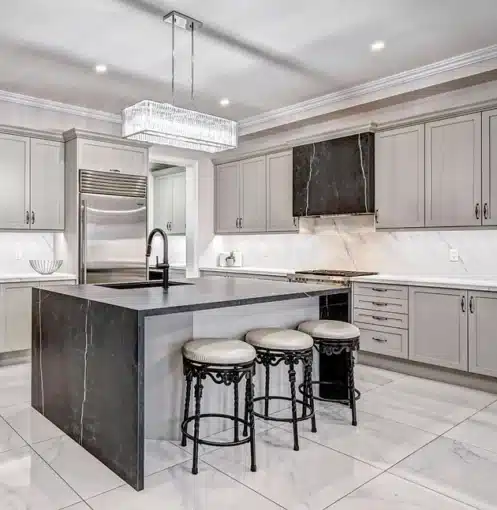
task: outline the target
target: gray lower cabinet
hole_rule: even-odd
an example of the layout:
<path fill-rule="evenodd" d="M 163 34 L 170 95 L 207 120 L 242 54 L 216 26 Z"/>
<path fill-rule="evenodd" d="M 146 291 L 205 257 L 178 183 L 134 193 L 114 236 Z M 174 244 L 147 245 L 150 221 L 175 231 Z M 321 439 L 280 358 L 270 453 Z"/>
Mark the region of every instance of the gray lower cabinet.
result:
<path fill-rule="evenodd" d="M 409 287 L 409 359 L 411 360 L 468 371 L 468 331 L 467 324 L 468 302 L 467 291 L 452 289 Z"/>
<path fill-rule="evenodd" d="M 267 231 L 272 232 L 285 232 L 298 230 L 298 220 L 293 215 L 293 156 L 292 151 L 286 151 L 266 156 L 267 180 Z"/>
<path fill-rule="evenodd" d="M 468 308 L 469 312 L 468 317 L 469 345 L 469 371 L 475 373 L 490 376 L 497 377 L 497 293 L 485 292 L 478 292 L 470 291 Z"/>
<path fill-rule="evenodd" d="M 424 125 L 416 125 L 403 128 L 376 133 L 375 138 L 375 190 L 376 224 L 377 228 L 423 227 L 425 223 L 425 206 L 424 153 L 425 149 L 424 130 Z"/>
<path fill-rule="evenodd" d="M 481 199 L 482 195 L 481 150 L 482 135 L 481 130 L 481 113 L 441 120 L 425 124 L 426 134 L 425 152 L 426 156 L 425 176 L 426 182 L 425 212 L 426 226 L 433 227 L 472 226 L 481 225 L 482 209 Z"/>

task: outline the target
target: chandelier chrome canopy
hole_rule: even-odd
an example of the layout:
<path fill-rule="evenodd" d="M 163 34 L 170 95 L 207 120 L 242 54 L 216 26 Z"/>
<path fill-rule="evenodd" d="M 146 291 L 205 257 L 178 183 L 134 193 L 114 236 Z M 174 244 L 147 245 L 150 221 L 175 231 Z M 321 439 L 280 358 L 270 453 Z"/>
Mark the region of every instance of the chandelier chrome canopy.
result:
<path fill-rule="evenodd" d="M 193 110 L 178 107 L 173 104 L 144 100 L 122 110 L 122 137 L 148 142 L 154 144 L 160 144 L 214 153 L 224 150 L 236 148 L 238 136 L 237 122 L 223 118 L 210 115 Z M 194 31 L 202 26 L 200 22 L 178 12 L 172 11 L 164 17 L 164 21 L 172 24 L 172 77 L 171 84 L 173 103 L 175 88 L 175 26 L 191 31 L 191 98 L 194 99 Z"/>

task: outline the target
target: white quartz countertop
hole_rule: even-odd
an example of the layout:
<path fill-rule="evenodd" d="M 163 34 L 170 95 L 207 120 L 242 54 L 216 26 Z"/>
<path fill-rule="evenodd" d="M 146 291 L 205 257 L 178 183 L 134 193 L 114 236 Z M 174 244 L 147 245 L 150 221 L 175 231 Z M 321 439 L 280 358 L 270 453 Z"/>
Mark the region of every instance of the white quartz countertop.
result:
<path fill-rule="evenodd" d="M 497 275 L 457 275 L 452 276 L 424 275 L 402 275 L 382 274 L 352 278 L 354 282 L 415 286 L 445 288 L 463 289 L 485 291 L 497 291 Z"/>
<path fill-rule="evenodd" d="M 201 267 L 199 271 L 207 271 L 219 273 L 250 274 L 250 273 L 254 274 L 272 276 L 285 276 L 296 271 L 292 270 L 272 268 L 260 268 L 247 266 L 235 267 L 232 266 L 228 267 L 221 267 L 217 266 L 215 267 Z"/>
<path fill-rule="evenodd" d="M 64 273 L 56 273 L 49 275 L 42 275 L 35 272 L 30 272 L 28 273 L 0 273 L 0 284 L 5 283 L 39 282 L 42 281 L 60 281 L 77 280 L 76 275 L 72 274 Z"/>

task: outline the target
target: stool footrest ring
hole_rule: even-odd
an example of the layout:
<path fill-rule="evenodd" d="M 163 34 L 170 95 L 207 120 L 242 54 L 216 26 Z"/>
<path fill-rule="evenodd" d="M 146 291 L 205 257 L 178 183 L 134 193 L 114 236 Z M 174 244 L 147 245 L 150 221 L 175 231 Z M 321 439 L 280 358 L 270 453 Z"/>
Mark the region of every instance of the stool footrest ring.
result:
<path fill-rule="evenodd" d="M 250 435 L 238 441 L 212 441 L 205 439 L 198 439 L 198 444 L 221 447 L 236 446 L 250 442 Z M 199 414 L 199 419 L 206 418 L 221 418 L 228 419 L 240 424 L 250 426 L 249 422 L 241 418 L 226 414 L 210 413 Z M 195 420 L 195 416 L 191 416 L 182 422 L 181 429 L 182 433 L 189 439 L 193 441 L 195 440 L 194 436 L 187 431 L 188 425 L 191 422 Z"/>
<path fill-rule="evenodd" d="M 294 419 L 290 418 L 280 418 L 253 411 L 254 416 L 266 420 L 271 421 L 292 423 Z M 302 421 L 307 420 L 314 417 L 314 413 L 310 404 L 306 403 L 302 400 L 296 400 L 296 403 L 300 404 L 307 409 L 310 414 L 306 414 L 305 416 L 299 416 L 296 421 Z M 254 403 L 258 401 L 273 400 L 278 400 L 291 401 L 291 397 L 279 396 L 262 396 L 254 398 Z"/>
<path fill-rule="evenodd" d="M 314 400 L 333 403 L 340 403 L 348 406 L 350 402 L 349 399 L 339 399 L 327 398 L 314 395 Z M 346 385 L 338 381 L 312 381 L 311 384 L 321 386 L 321 385 L 331 387 L 329 386 L 342 387 Z M 300 393 L 305 397 L 310 398 L 309 394 L 305 392 L 302 383 L 298 388 Z M 354 389 L 356 402 L 361 398 L 361 393 L 358 389 Z"/>

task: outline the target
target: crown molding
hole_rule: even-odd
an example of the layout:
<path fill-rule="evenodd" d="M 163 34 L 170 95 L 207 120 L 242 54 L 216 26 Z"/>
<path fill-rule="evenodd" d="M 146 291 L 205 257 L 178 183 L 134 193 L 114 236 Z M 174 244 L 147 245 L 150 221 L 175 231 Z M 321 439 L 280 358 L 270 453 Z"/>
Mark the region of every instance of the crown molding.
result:
<path fill-rule="evenodd" d="M 117 124 L 121 124 L 121 116 L 114 114 L 102 111 L 45 99 L 38 98 L 21 94 L 0 90 L 0 101 L 21 105 L 28 106 L 40 109 L 63 113 L 109 122 Z"/>
<path fill-rule="evenodd" d="M 152 145 L 146 142 L 129 139 L 118 136 L 98 133 L 82 129 L 73 128 L 66 131 L 62 134 L 65 143 L 78 138 L 82 138 L 93 141 L 104 142 L 138 148 L 142 148 L 149 149 Z"/>
<path fill-rule="evenodd" d="M 315 98 L 244 119 L 239 122 L 239 137 L 279 127 L 283 125 L 304 121 L 314 117 L 329 114 L 347 108 L 371 102 L 454 80 L 461 77 L 474 75 L 497 68 L 497 44 L 488 47 L 473 51 L 420 67 Z"/>
<path fill-rule="evenodd" d="M 12 135 L 46 140 L 59 142 L 63 142 L 63 138 L 61 132 L 44 131 L 33 129 L 21 127 L 12 126 L 8 125 L 0 125 L 0 133 Z"/>

